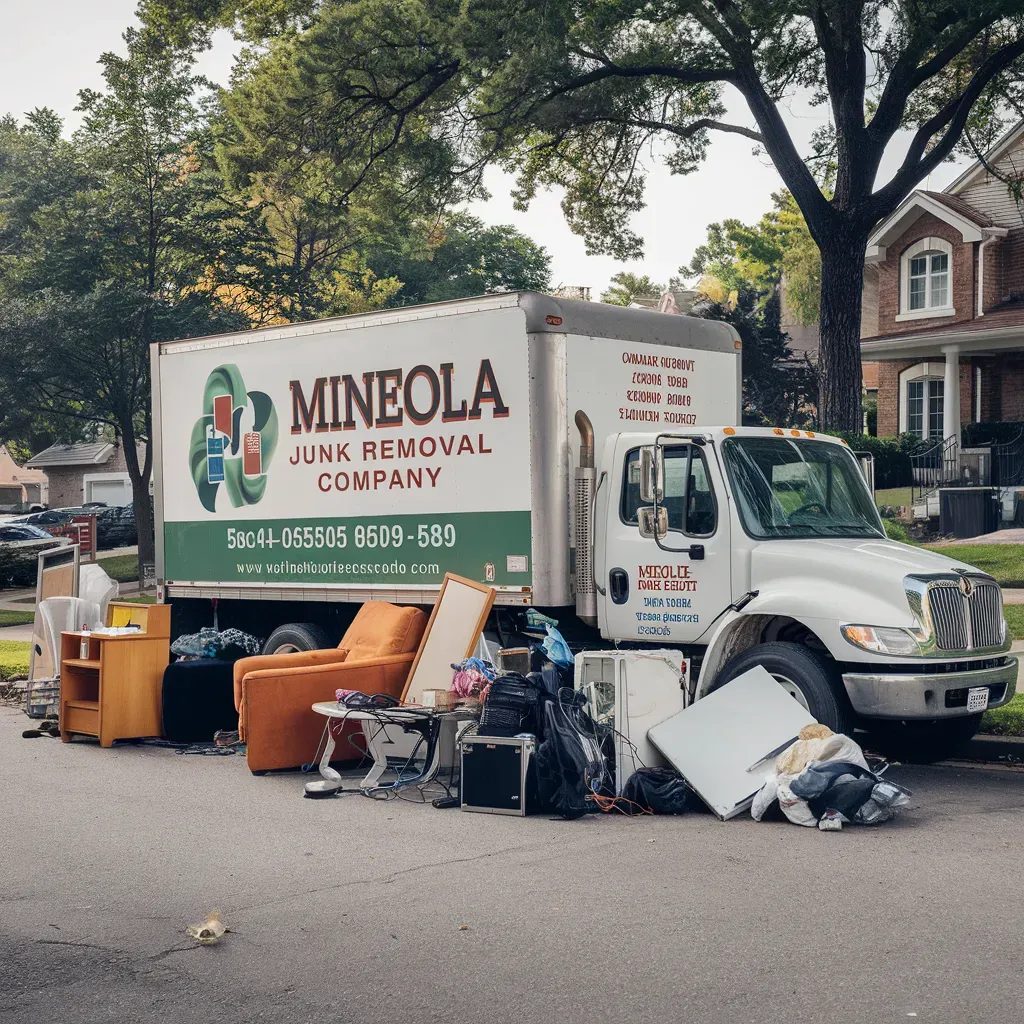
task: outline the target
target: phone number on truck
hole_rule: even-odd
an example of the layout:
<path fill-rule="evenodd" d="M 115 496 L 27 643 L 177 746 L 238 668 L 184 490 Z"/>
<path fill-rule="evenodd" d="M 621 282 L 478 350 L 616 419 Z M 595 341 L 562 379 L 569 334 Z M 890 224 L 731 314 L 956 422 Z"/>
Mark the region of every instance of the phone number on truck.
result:
<path fill-rule="evenodd" d="M 345 525 L 311 526 L 285 527 L 279 533 L 272 527 L 246 530 L 237 528 L 227 528 L 227 545 L 229 549 L 254 549 L 273 548 L 279 544 L 285 549 L 318 549 L 347 548 L 350 542 L 349 527 Z M 407 528 L 400 525 L 357 524 L 351 531 L 351 542 L 355 548 L 395 549 L 410 545 L 422 548 L 453 548 L 457 541 L 456 527 L 451 523 L 433 523 Z"/>

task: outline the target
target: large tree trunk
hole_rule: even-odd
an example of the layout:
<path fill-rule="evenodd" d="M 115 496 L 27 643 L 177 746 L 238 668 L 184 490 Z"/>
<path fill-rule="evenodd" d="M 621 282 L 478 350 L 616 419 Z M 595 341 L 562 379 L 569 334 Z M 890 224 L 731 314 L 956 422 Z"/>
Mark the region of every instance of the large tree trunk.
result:
<path fill-rule="evenodd" d="M 860 336 L 865 238 L 832 238 L 821 250 L 822 272 L 820 315 L 819 386 L 818 420 L 822 428 L 831 431 L 860 433 L 862 429 L 862 381 Z"/>
<path fill-rule="evenodd" d="M 149 484 L 152 468 L 152 445 L 151 432 L 147 430 L 146 453 L 142 464 L 139 463 L 134 425 L 129 423 L 122 426 L 122 439 L 127 470 L 132 484 L 134 513 L 138 539 L 138 575 L 140 590 L 144 585 L 144 566 L 155 564 L 155 548 L 153 514 L 149 494 Z"/>

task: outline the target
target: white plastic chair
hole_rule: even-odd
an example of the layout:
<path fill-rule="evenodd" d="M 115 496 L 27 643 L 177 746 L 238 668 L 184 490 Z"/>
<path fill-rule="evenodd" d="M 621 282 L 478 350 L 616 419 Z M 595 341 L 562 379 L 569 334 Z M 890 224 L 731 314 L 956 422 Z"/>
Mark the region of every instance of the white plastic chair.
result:
<path fill-rule="evenodd" d="M 81 564 L 79 578 L 79 597 L 88 601 L 94 602 L 99 606 L 100 624 L 105 623 L 108 603 L 119 595 L 119 583 L 111 578 L 102 567 L 97 564 Z M 74 628 L 80 628 L 80 623 Z"/>

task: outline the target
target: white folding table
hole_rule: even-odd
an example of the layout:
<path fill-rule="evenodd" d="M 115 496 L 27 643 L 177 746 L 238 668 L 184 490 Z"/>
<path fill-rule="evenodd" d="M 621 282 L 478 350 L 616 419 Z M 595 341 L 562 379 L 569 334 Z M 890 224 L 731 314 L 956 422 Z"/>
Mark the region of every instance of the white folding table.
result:
<path fill-rule="evenodd" d="M 312 704 L 313 711 L 327 718 L 326 740 L 319 766 L 320 777 L 329 782 L 340 782 L 342 776 L 329 765 L 337 744 L 331 726 L 331 719 L 360 722 L 367 750 L 374 763 L 358 787 L 364 792 L 376 789 L 381 778 L 388 769 L 388 747 L 394 747 L 396 741 L 387 735 L 387 727 L 392 726 L 401 729 L 403 733 L 418 732 L 426 746 L 422 770 L 411 778 L 398 780 L 394 786 L 423 785 L 433 780 L 442 769 L 454 769 L 456 753 L 456 742 L 460 731 L 477 718 L 478 712 L 463 709 L 447 710 L 410 706 L 371 709 L 351 708 L 337 702 L 329 701 Z"/>

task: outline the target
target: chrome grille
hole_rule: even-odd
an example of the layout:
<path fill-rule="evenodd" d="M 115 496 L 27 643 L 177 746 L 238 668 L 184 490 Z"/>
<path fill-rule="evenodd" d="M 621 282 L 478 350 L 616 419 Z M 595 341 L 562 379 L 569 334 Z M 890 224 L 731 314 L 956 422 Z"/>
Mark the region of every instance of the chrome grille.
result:
<path fill-rule="evenodd" d="M 973 588 L 968 600 L 973 648 L 995 647 L 1002 643 L 1003 637 L 1002 621 L 1003 617 L 1001 592 L 998 587 L 991 584 L 978 584 Z"/>
<path fill-rule="evenodd" d="M 988 582 L 978 582 L 971 578 L 972 587 L 967 595 L 963 593 L 959 582 L 950 579 L 934 580 L 927 585 L 927 600 L 937 648 L 943 651 L 959 652 L 999 647 L 1003 641 L 1003 620 L 1001 592 L 996 584 Z"/>
<path fill-rule="evenodd" d="M 969 640 L 965 601 L 957 585 L 932 584 L 927 591 L 937 647 L 941 650 L 952 651 L 960 651 L 969 649 Z"/>

